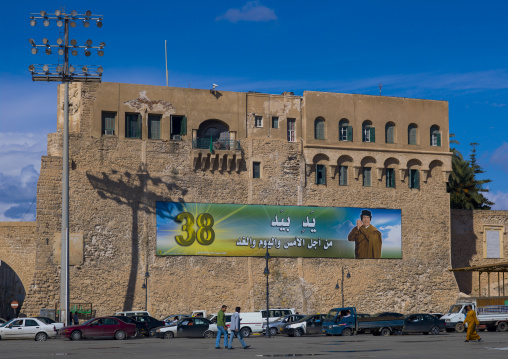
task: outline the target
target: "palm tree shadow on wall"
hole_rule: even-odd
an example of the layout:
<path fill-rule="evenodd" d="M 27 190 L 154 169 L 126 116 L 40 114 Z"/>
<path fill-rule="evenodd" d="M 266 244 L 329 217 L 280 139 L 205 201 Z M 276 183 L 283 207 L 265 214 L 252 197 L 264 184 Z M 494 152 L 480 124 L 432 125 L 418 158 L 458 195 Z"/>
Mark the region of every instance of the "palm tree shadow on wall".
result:
<path fill-rule="evenodd" d="M 0 258 L 0 317 L 8 320 L 19 316 L 21 311 L 26 294 L 26 292 L 22 282 L 17 273 L 5 262 L 3 258 Z M 17 301 L 19 305 L 15 311 L 11 306 L 12 301 Z"/>
<path fill-rule="evenodd" d="M 131 249 L 129 278 L 123 306 L 123 310 L 132 310 L 134 300 L 139 261 L 139 215 L 143 213 L 148 214 L 155 214 L 156 210 L 155 206 L 157 201 L 163 201 L 184 202 L 183 198 L 189 190 L 182 188 L 171 181 L 171 176 L 155 177 L 151 176 L 143 166 L 139 166 L 137 173 L 113 171 L 109 173 L 102 172 L 98 175 L 87 172 L 87 177 L 93 187 L 97 192 L 101 199 L 114 201 L 121 206 L 126 206 L 130 208 L 132 213 L 131 236 Z M 161 217 L 175 219 L 168 213 L 157 213 Z M 179 192 L 176 199 L 171 194 Z M 165 196 L 161 193 L 168 193 Z"/>

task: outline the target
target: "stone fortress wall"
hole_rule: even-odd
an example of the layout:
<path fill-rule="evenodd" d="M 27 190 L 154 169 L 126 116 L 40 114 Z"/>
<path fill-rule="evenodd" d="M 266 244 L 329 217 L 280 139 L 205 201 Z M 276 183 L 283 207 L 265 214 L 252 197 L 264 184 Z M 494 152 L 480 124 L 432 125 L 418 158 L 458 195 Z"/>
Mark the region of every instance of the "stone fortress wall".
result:
<path fill-rule="evenodd" d="M 402 259 L 272 258 L 269 263 L 270 304 L 274 307 L 293 307 L 302 313 L 323 312 L 341 304 L 341 292 L 334 289 L 344 266 L 352 276 L 344 282 L 345 305 L 356 305 L 360 312 L 397 311 L 444 311 L 456 298 L 459 290 L 454 275 L 449 272 L 451 258 L 449 197 L 446 191 L 446 180 L 451 168 L 448 140 L 448 111 L 446 102 L 370 96 L 305 92 L 303 96 L 228 92 L 109 83 L 97 84 L 76 84 L 71 87 L 70 146 L 70 229 L 76 241 L 71 243 L 70 296 L 72 303 L 91 303 L 99 316 L 125 309 L 144 309 L 146 292 L 148 309 L 155 317 L 201 309 L 216 311 L 224 302 L 231 307 L 239 305 L 246 311 L 259 310 L 266 306 L 265 259 L 249 257 L 156 256 L 156 226 L 155 203 L 159 201 L 374 208 L 400 209 L 402 213 Z M 48 155 L 43 157 L 38 188 L 36 231 L 30 237 L 35 245 L 33 276 L 22 281 L 28 289 L 22 311 L 35 315 L 40 308 L 54 308 L 59 298 L 59 244 L 61 196 L 61 131 L 48 135 Z M 231 137 L 240 142 L 241 148 L 211 151 L 192 147 L 210 119 L 227 125 Z M 137 113 L 141 118 L 141 138 L 125 138 L 127 113 Z M 186 116 L 187 133 L 173 141 L 171 122 L 174 115 Z M 151 113 L 161 115 L 160 139 L 148 139 L 148 120 Z M 354 129 L 352 141 L 339 141 L 338 122 L 346 117 Z M 116 114 L 114 135 L 102 135 L 102 118 L 105 111 Z M 376 129 L 376 141 L 369 143 L 362 142 L 362 122 L 367 118 Z M 395 143 L 385 144 L 383 130 L 386 121 L 395 123 Z M 407 145 L 407 125 L 418 124 L 418 144 Z M 419 169 L 420 189 L 408 188 L 409 169 Z M 313 131 L 317 117 L 325 119 L 325 138 L 316 139 Z M 429 130 L 434 124 L 440 128 L 441 146 L 431 146 Z M 316 164 L 326 166 L 326 184 L 315 184 Z M 338 166 L 348 166 L 348 186 L 338 186 Z M 386 188 L 386 168 L 395 168 L 396 188 Z M 372 186 L 362 186 L 364 166 L 372 168 Z M 253 161 L 261 163 L 261 178 L 253 178 Z M 62 97 L 60 88 L 58 129 L 62 128 Z M 294 122 L 294 139 L 288 142 L 288 127 Z M 270 125 L 276 115 L 278 122 L 276 129 Z M 142 289 L 146 271 L 148 290 Z"/>

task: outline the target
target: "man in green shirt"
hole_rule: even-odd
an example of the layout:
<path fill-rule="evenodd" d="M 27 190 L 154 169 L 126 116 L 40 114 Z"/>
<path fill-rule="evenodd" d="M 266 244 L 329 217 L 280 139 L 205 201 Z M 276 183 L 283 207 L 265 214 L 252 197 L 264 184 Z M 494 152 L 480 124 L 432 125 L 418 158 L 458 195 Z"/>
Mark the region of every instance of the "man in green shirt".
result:
<path fill-rule="evenodd" d="M 224 347 L 227 348 L 228 346 L 228 337 L 226 324 L 225 319 L 225 311 L 227 308 L 227 306 L 223 304 L 217 315 L 217 327 L 218 331 L 216 340 L 215 349 L 221 349 L 220 345 L 220 341 L 221 335 L 224 335 Z"/>

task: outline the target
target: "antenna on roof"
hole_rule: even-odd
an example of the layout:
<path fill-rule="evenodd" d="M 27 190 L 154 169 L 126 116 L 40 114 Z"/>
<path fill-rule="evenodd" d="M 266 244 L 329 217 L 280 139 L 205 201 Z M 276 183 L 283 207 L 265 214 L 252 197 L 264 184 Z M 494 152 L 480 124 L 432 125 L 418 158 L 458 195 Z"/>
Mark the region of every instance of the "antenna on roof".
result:
<path fill-rule="evenodd" d="M 168 88 L 168 75 L 167 58 L 167 40 L 165 40 L 165 58 L 166 74 L 166 85 Z"/>
<path fill-rule="evenodd" d="M 378 87 L 379 85 L 379 95 L 381 96 L 382 87 L 382 83 L 379 83 Z"/>

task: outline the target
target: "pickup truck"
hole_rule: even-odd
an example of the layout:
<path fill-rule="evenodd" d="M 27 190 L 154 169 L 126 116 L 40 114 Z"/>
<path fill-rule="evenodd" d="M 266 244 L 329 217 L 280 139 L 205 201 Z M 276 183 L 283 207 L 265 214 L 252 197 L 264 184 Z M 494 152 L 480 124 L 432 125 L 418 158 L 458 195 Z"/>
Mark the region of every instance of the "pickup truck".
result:
<path fill-rule="evenodd" d="M 349 335 L 357 334 L 359 330 L 368 331 L 375 335 L 388 336 L 392 334 L 392 333 L 401 332 L 404 326 L 404 318 L 382 317 L 373 317 L 359 318 L 355 307 L 345 307 L 343 308 L 334 308 L 330 310 L 323 323 L 322 328 L 323 333 L 329 336 L 334 335 L 351 336 Z"/>
<path fill-rule="evenodd" d="M 508 330 L 508 305 L 478 306 L 476 300 L 472 299 L 460 300 L 455 304 L 452 305 L 447 313 L 439 319 L 445 320 L 446 324 L 446 330 L 449 331 L 463 332 L 465 329 L 463 322 L 467 313 L 466 312 L 466 306 L 469 305 L 476 311 L 478 320 L 480 324 L 480 329 L 485 328 L 489 331 L 504 331 Z"/>

